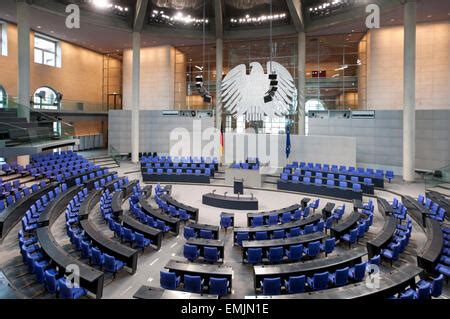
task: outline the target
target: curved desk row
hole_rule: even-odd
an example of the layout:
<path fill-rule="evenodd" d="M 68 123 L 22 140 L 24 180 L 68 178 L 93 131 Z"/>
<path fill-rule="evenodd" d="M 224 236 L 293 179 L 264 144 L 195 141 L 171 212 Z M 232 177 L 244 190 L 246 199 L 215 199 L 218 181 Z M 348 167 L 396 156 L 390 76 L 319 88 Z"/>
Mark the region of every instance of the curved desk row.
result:
<path fill-rule="evenodd" d="M 252 221 L 254 217 L 260 217 L 262 216 L 264 220 L 264 224 L 268 224 L 268 219 L 270 215 L 278 215 L 279 220 L 283 214 L 288 212 L 292 213 L 298 209 L 302 209 L 302 205 L 296 204 L 281 209 L 264 212 L 252 213 L 247 213 L 247 225 L 250 226 L 252 225 Z"/>
<path fill-rule="evenodd" d="M 122 207 L 123 201 L 123 193 L 121 192 L 115 192 L 112 194 L 111 205 L 112 213 L 115 218 L 118 218 L 123 215 L 123 211 Z"/>
<path fill-rule="evenodd" d="M 205 175 L 185 174 L 187 173 L 178 174 L 172 173 L 174 174 L 169 174 L 165 173 L 161 174 L 156 174 L 142 173 L 143 181 L 146 182 L 159 182 L 180 183 L 178 182 L 185 183 L 203 183 L 210 184 L 210 176 Z"/>
<path fill-rule="evenodd" d="M 408 214 L 420 225 L 424 228 L 426 227 L 426 220 L 428 216 L 431 212 L 419 203 L 417 200 L 410 196 L 402 196 L 402 202 L 404 205 L 408 210 Z"/>
<path fill-rule="evenodd" d="M 102 297 L 104 280 L 104 273 L 87 265 L 75 258 L 71 256 L 59 245 L 51 234 L 50 226 L 46 226 L 36 230 L 38 241 L 42 249 L 47 256 L 59 269 L 59 274 L 63 276 L 66 272 L 71 272 L 74 266 L 79 268 L 80 286 L 95 294 L 98 299 Z"/>
<path fill-rule="evenodd" d="M 95 188 L 95 182 L 100 182 L 100 180 L 105 179 L 106 182 L 107 177 L 110 176 L 114 178 L 114 176 L 117 176 L 117 172 L 110 172 L 110 173 L 90 179 L 85 182 L 82 182 L 88 190 L 96 189 Z"/>
<path fill-rule="evenodd" d="M 254 237 L 256 232 L 268 232 L 269 237 L 275 230 L 283 230 L 287 231 L 291 229 L 296 227 L 303 228 L 308 225 L 315 224 L 321 220 L 321 214 L 315 214 L 310 216 L 305 219 L 297 220 L 290 222 L 282 224 L 274 225 L 270 225 L 254 227 L 235 227 L 233 230 L 233 244 L 235 243 L 236 235 L 237 233 L 242 232 L 249 233 L 250 237 Z"/>
<path fill-rule="evenodd" d="M 170 260 L 164 268 L 165 268 L 172 272 L 176 273 L 176 275 L 181 277 L 181 282 L 183 282 L 184 275 L 200 276 L 201 278 L 205 280 L 205 283 L 208 283 L 211 277 L 222 278 L 228 279 L 230 291 L 232 288 L 232 282 L 233 272 L 231 267 L 223 265 L 218 265 L 202 264 L 185 262 Z"/>
<path fill-rule="evenodd" d="M 214 193 L 207 193 L 202 196 L 202 204 L 210 206 L 220 208 L 239 210 L 258 210 L 258 201 L 255 197 L 232 196 L 222 195 Z"/>
<path fill-rule="evenodd" d="M 427 198 L 430 198 L 434 203 L 438 203 L 440 207 L 444 208 L 445 211 L 449 213 L 450 213 L 450 200 L 445 197 L 441 194 L 437 192 L 433 191 L 427 191 L 426 194 Z M 447 215 L 446 213 L 447 219 L 450 217 L 448 213 Z"/>
<path fill-rule="evenodd" d="M 133 296 L 133 298 L 138 299 L 185 299 L 183 300 L 190 299 L 219 299 L 218 295 L 210 295 L 193 293 L 181 291 L 171 290 L 166 290 L 162 288 L 151 287 L 147 286 L 141 286 L 137 292 Z"/>
<path fill-rule="evenodd" d="M 258 296 L 257 299 L 340 299 L 383 299 L 388 298 L 398 293 L 402 292 L 406 288 L 410 286 L 415 286 L 415 278 L 421 274 L 423 270 L 412 264 L 409 264 L 400 268 L 392 270 L 388 272 L 381 272 L 379 275 L 378 287 L 368 285 L 365 281 L 341 287 L 306 293 L 294 294 L 289 294 L 274 296 Z"/>
<path fill-rule="evenodd" d="M 385 222 L 382 229 L 375 238 L 367 242 L 367 248 L 369 259 L 381 253 L 381 250 L 387 247 L 390 243 L 394 236 L 397 229 L 397 219 L 392 215 L 385 217 Z"/>
<path fill-rule="evenodd" d="M 219 253 L 220 253 L 220 259 L 224 260 L 224 253 L 225 249 L 224 248 L 225 244 L 223 240 L 204 239 L 202 238 L 189 238 L 186 243 L 190 245 L 194 245 L 200 248 L 200 256 L 204 257 L 204 248 L 207 247 L 212 247 L 217 248 Z"/>
<path fill-rule="evenodd" d="M 134 231 L 142 234 L 146 238 L 150 239 L 154 247 L 158 250 L 161 248 L 161 245 L 163 234 L 161 230 L 143 224 L 129 216 L 123 215 L 119 218 L 122 222 L 124 227 L 126 227 Z"/>
<path fill-rule="evenodd" d="M 191 217 L 190 219 L 196 221 L 197 223 L 199 216 L 199 209 L 185 204 L 180 202 L 175 199 L 170 195 L 171 191 L 171 187 L 169 193 L 165 194 L 160 198 L 164 201 L 169 205 L 171 205 L 177 208 L 178 209 L 182 209 L 186 211 Z"/>
<path fill-rule="evenodd" d="M 439 261 L 439 257 L 442 251 L 444 243 L 443 233 L 441 227 L 440 222 L 434 219 L 426 218 L 426 226 L 425 230 L 427 238 L 426 244 L 424 246 L 421 252 L 417 256 L 417 262 L 418 266 L 424 269 L 431 274 L 436 274 L 435 267 Z"/>
<path fill-rule="evenodd" d="M 382 188 L 384 188 L 384 177 L 367 176 L 363 176 L 358 174 L 347 173 L 343 172 L 337 172 L 320 170 L 316 170 L 301 168 L 301 174 L 304 175 L 306 171 L 311 171 L 314 178 L 316 173 L 316 172 L 320 172 L 323 174 L 333 174 L 335 179 L 339 179 L 339 175 L 343 175 L 346 176 L 346 181 L 351 181 L 351 177 L 358 177 L 358 181 L 362 183 L 364 182 L 364 178 L 371 178 L 373 183 L 375 187 Z"/>
<path fill-rule="evenodd" d="M 200 231 L 202 230 L 206 230 L 211 231 L 212 235 L 213 235 L 213 239 L 219 239 L 219 226 L 209 225 L 207 224 L 191 223 L 187 225 L 188 227 L 193 228 L 198 238 L 200 237 Z"/>
<path fill-rule="evenodd" d="M 45 187 L 38 190 L 24 197 L 12 205 L 7 207 L 0 215 L 0 239 L 3 239 L 9 232 L 22 218 L 30 207 L 34 203 L 44 195 L 48 194 L 50 191 L 55 189 L 59 184 L 55 182 L 50 184 Z"/>
<path fill-rule="evenodd" d="M 378 206 L 378 210 L 382 213 L 383 216 L 388 216 L 393 215 L 395 211 L 393 208 L 386 199 L 379 197 L 377 199 Z"/>
<path fill-rule="evenodd" d="M 43 227 L 47 226 L 52 225 L 55 221 L 65 210 L 70 201 L 74 198 L 77 193 L 82 190 L 82 186 L 77 186 L 73 186 L 49 203 L 39 217 L 38 222 L 38 227 Z"/>
<path fill-rule="evenodd" d="M 302 262 L 292 263 L 288 264 L 256 266 L 253 267 L 255 290 L 259 288 L 261 282 L 265 278 L 270 278 L 279 277 L 286 280 L 291 276 L 298 276 L 302 275 L 311 276 L 317 273 L 328 271 L 332 272 L 338 269 L 357 264 L 362 262 L 362 259 L 367 253 L 365 248 L 359 248 L 341 252 L 336 255 L 331 257 L 315 259 Z"/>
<path fill-rule="evenodd" d="M 327 236 L 322 232 L 317 232 L 309 234 L 303 235 L 287 238 L 281 239 L 259 240 L 243 241 L 242 244 L 242 257 L 244 261 L 247 250 L 251 248 L 262 248 L 263 252 L 263 256 L 271 247 L 282 247 L 286 249 L 293 245 L 300 245 L 298 244 L 306 245 L 311 242 L 318 241 L 322 242 Z"/>
<path fill-rule="evenodd" d="M 170 231 L 176 234 L 179 234 L 180 220 L 176 218 L 174 218 L 164 213 L 159 209 L 153 209 L 143 196 L 139 198 L 139 203 L 143 212 L 147 215 L 165 222 L 166 225 L 170 227 Z"/>
<path fill-rule="evenodd" d="M 350 188 L 342 188 L 334 186 L 318 185 L 312 184 L 306 184 L 301 182 L 297 183 L 290 181 L 286 181 L 278 180 L 277 185 L 277 189 L 317 195 L 347 200 L 351 200 L 356 199 L 362 200 L 363 192 L 361 191 L 356 191 Z"/>
<path fill-rule="evenodd" d="M 87 171 L 83 173 L 80 173 L 64 180 L 65 183 L 67 184 L 68 188 L 72 187 L 76 185 L 76 179 L 79 178 L 81 179 L 83 176 L 88 175 L 92 173 L 96 174 L 99 171 L 103 171 L 103 169 L 99 168 L 94 168 L 91 170 Z"/>
<path fill-rule="evenodd" d="M 360 213 L 356 211 L 353 211 L 346 219 L 332 226 L 330 230 L 331 236 L 336 238 L 336 240 L 339 240 L 341 236 L 349 232 L 356 226 L 359 220 L 363 218 L 367 218 L 366 215 Z"/>
<path fill-rule="evenodd" d="M 96 246 L 103 252 L 108 254 L 124 262 L 131 270 L 133 275 L 136 271 L 137 267 L 138 251 L 130 248 L 117 242 L 112 240 L 106 236 L 90 222 L 88 216 L 94 207 L 99 201 L 101 195 L 101 191 L 93 191 L 85 199 L 80 207 L 79 213 L 80 217 L 80 227 L 84 230 L 85 234 L 93 243 Z M 86 216 L 83 219 L 82 216 Z"/>

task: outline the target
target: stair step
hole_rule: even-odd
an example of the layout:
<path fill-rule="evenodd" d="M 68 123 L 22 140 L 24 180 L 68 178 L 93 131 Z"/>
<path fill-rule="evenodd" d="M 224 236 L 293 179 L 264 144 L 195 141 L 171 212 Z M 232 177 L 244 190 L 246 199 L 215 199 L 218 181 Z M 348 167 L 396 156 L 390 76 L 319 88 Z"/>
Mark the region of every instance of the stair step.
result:
<path fill-rule="evenodd" d="M 101 168 L 117 168 L 121 166 L 116 163 L 112 163 L 114 164 L 110 164 L 100 165 Z"/>

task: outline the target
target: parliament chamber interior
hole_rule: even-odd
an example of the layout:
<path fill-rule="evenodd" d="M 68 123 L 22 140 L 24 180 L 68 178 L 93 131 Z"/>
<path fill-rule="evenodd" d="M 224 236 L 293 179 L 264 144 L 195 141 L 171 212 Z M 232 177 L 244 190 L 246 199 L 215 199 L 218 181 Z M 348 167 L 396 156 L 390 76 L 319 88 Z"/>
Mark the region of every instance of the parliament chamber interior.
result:
<path fill-rule="evenodd" d="M 440 301 L 450 298 L 450 24 L 450 2 L 445 0 L 129 0 L 49 1 L 1 0 L 0 9 L 0 299 L 81 299 L 94 304 L 98 299 L 155 300 L 168 299 L 229 301 L 243 298 L 248 303 L 320 299 L 407 299 Z"/>

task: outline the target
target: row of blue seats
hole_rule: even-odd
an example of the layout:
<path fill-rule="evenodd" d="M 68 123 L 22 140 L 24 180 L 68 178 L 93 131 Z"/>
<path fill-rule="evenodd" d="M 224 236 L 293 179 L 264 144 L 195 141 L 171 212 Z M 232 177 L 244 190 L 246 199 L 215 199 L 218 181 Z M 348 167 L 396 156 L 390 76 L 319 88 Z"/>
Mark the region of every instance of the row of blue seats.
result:
<path fill-rule="evenodd" d="M 320 199 L 317 199 L 302 210 L 303 209 L 297 209 L 290 212 L 286 212 L 281 215 L 281 217 L 276 213 L 268 215 L 267 219 L 262 215 L 260 216 L 256 215 L 252 217 L 251 222 L 251 227 L 257 227 L 265 225 L 274 225 L 287 223 L 296 220 L 304 219 L 308 217 L 311 211 L 311 209 L 315 210 L 319 207 Z"/>
<path fill-rule="evenodd" d="M 30 207 L 25 214 L 21 219 L 22 229 L 25 232 L 31 232 L 35 230 L 38 226 L 38 221 L 41 214 L 45 209 L 45 208 L 51 201 L 57 197 L 62 193 L 66 192 L 67 188 L 67 184 L 63 183 L 47 193 L 42 196 L 34 203 Z"/>
<path fill-rule="evenodd" d="M 399 260 L 399 254 L 403 252 L 406 248 L 409 242 L 410 237 L 412 232 L 412 218 L 408 215 L 406 216 L 407 221 L 405 225 L 398 224 L 396 232 L 395 231 L 394 236 L 386 248 L 381 251 L 381 255 L 386 259 L 390 261 L 392 267 L 393 261 Z"/>
<path fill-rule="evenodd" d="M 130 206 L 130 210 L 136 219 L 137 219 L 143 224 L 145 224 L 151 227 L 159 229 L 165 233 L 169 232 L 171 229 L 171 227 L 167 225 L 164 221 L 145 214 L 139 206 L 138 204 L 134 203 L 131 201 L 129 201 Z"/>
<path fill-rule="evenodd" d="M 43 284 L 46 291 L 52 294 L 56 294 L 63 299 L 77 299 L 87 294 L 86 289 L 80 287 L 76 282 L 71 282 L 66 276 L 60 276 L 57 270 L 51 266 L 51 262 L 45 258 L 37 241 L 37 237 L 33 235 L 26 235 L 22 232 L 19 232 L 19 242 L 21 245 L 21 252 L 24 262 L 28 267 L 28 271 L 33 274 L 34 274 L 38 283 Z"/>
<path fill-rule="evenodd" d="M 311 171 L 306 171 L 302 175 L 301 170 L 297 169 L 296 168 L 293 172 L 289 169 L 285 169 L 284 168 L 283 173 L 290 175 L 302 177 L 308 177 L 312 180 L 313 175 Z M 319 172 L 315 172 L 314 177 L 315 178 L 322 178 L 322 179 L 326 177 L 327 180 L 331 180 L 335 179 L 335 174 L 325 173 Z M 363 182 L 365 184 L 369 185 L 373 185 L 373 181 L 371 177 L 364 177 Z M 357 176 L 350 176 L 350 182 L 355 183 L 360 183 L 359 181 L 359 177 Z M 338 175 L 338 179 L 340 182 L 344 182 L 348 180 L 346 175 Z"/>
<path fill-rule="evenodd" d="M 191 157 L 193 156 L 188 157 L 180 156 L 182 157 L 176 156 L 173 157 L 169 156 L 142 156 L 140 161 L 146 163 L 144 162 L 162 163 L 166 162 L 179 163 L 206 163 L 211 164 L 209 163 L 217 164 L 219 160 L 215 157 Z"/>
<path fill-rule="evenodd" d="M 415 286 L 409 287 L 403 291 L 391 297 L 390 299 L 418 299 L 425 300 L 430 299 L 433 297 L 437 298 L 441 296 L 443 288 L 443 281 L 444 277 L 441 273 L 437 278 L 433 278 L 430 280 L 423 279 L 418 282 Z"/>
<path fill-rule="evenodd" d="M 94 188 L 97 190 L 102 190 L 105 186 L 108 183 L 113 182 L 113 187 L 114 191 L 118 191 L 123 188 L 128 184 L 129 184 L 129 180 L 128 177 L 125 177 L 119 178 L 117 173 L 112 176 L 111 175 L 94 182 Z"/>
<path fill-rule="evenodd" d="M 34 154 L 31 156 L 31 160 L 34 161 L 43 161 L 49 159 L 68 158 L 72 157 L 73 156 L 81 156 L 70 150 L 66 151 L 64 151 L 49 153 L 42 153 Z"/>
<path fill-rule="evenodd" d="M 259 264 L 263 262 L 263 258 L 265 257 L 269 263 L 280 263 L 284 261 L 293 262 L 301 261 L 305 257 L 314 258 L 323 253 L 327 256 L 329 254 L 333 252 L 336 246 L 336 241 L 334 237 L 327 238 L 323 244 L 319 241 L 315 241 L 308 243 L 306 247 L 302 244 L 292 245 L 285 249 L 281 246 L 277 247 L 270 247 L 263 255 L 263 248 L 249 248 L 246 252 L 246 262 L 250 264 Z"/>
<path fill-rule="evenodd" d="M 284 288 L 287 293 L 294 294 L 310 291 L 317 291 L 327 289 L 333 287 L 341 287 L 347 285 L 352 282 L 358 282 L 363 281 L 370 269 L 367 264 L 378 265 L 380 256 L 376 256 L 368 262 L 364 262 L 356 264 L 354 266 L 342 268 L 330 273 L 327 271 L 319 273 L 316 273 L 311 276 L 302 275 L 298 276 L 291 276 L 288 280 L 284 280 Z M 264 278 L 260 283 L 263 295 L 280 295 L 282 290 L 282 282 L 280 277 L 274 278 Z"/>
<path fill-rule="evenodd" d="M 434 202 L 429 198 L 427 198 L 423 195 L 422 194 L 418 196 L 418 202 L 431 212 L 431 213 L 427 216 L 431 218 L 443 222 L 446 216 L 446 212 L 444 208 L 439 206 L 439 204 Z"/>
<path fill-rule="evenodd" d="M 68 188 L 63 186 L 55 188 L 55 192 L 51 191 L 46 195 L 43 196 L 32 205 L 22 220 L 22 224 L 23 228 L 18 233 L 20 251 L 24 262 L 28 267 L 28 271 L 36 276 L 37 282 L 43 284 L 45 288 L 49 293 L 58 294 L 60 298 L 69 299 L 75 299 L 85 295 L 87 293 L 85 289 L 79 287 L 67 280 L 67 278 L 59 275 L 56 269 L 51 266 L 50 260 L 46 259 L 45 255 L 42 251 L 37 238 L 33 231 L 35 228 L 37 220 L 47 204 L 60 195 L 60 191 L 64 192 Z"/>
<path fill-rule="evenodd" d="M 173 174 L 178 175 L 192 175 L 199 176 L 203 175 L 207 176 L 211 176 L 211 169 L 208 168 L 204 169 L 198 169 L 192 170 L 194 169 L 187 169 L 184 173 L 182 169 L 178 168 L 179 169 L 164 168 L 152 169 L 154 168 L 149 168 L 146 170 L 147 174 L 151 174 L 164 175 L 162 174 L 171 175 Z"/>
<path fill-rule="evenodd" d="M 185 258 L 192 262 L 199 258 L 200 254 L 200 249 L 195 245 L 185 244 L 183 248 L 183 254 Z M 203 257 L 206 262 L 209 262 L 214 263 L 219 261 L 220 257 L 220 253 L 217 247 L 211 247 L 205 246 L 203 249 L 204 252 Z"/>
<path fill-rule="evenodd" d="M 115 217 L 112 214 L 112 196 L 107 188 L 102 194 L 100 201 L 100 210 L 102 215 L 104 219 L 108 224 L 109 229 L 114 232 L 115 236 L 120 239 L 121 242 L 129 242 L 131 247 L 134 246 L 143 250 L 153 242 L 149 239 L 144 237 L 144 235 L 138 232 L 135 232 L 128 228 L 123 226 L 113 218 Z"/>
<path fill-rule="evenodd" d="M 384 176 L 391 181 L 394 177 L 394 172 L 388 169 L 385 174 L 384 170 L 378 169 L 367 168 L 367 169 L 361 167 L 357 168 L 350 166 L 347 169 L 347 166 L 343 165 L 338 166 L 338 165 L 323 164 L 317 163 L 316 164 L 312 163 L 298 162 L 294 161 L 292 164 L 288 164 L 285 168 L 298 168 L 326 172 L 333 172 L 337 173 L 339 172 L 360 175 L 364 176 L 365 175 L 369 177 L 379 177 L 383 178 Z"/>
<path fill-rule="evenodd" d="M 204 169 L 209 168 L 210 170 L 214 170 L 215 168 L 214 164 L 198 163 L 174 163 L 167 162 L 163 163 L 147 163 L 145 164 L 145 168 L 175 168 L 173 169 L 180 168 L 187 168 L 198 169 L 196 168 Z"/>
<path fill-rule="evenodd" d="M 70 202 L 66 209 L 66 228 L 67 234 L 76 250 L 81 252 L 81 258 L 89 260 L 89 264 L 95 267 L 99 267 L 100 269 L 113 274 L 115 278 L 116 273 L 125 266 L 125 263 L 106 253 L 104 253 L 89 240 L 85 235 L 84 230 L 78 227 L 79 218 L 78 214 L 80 206 L 87 196 L 87 189 L 85 188 L 77 194 Z"/>
<path fill-rule="evenodd" d="M 187 240 L 191 238 L 197 238 L 197 233 L 195 229 L 188 226 L 185 226 L 183 232 L 184 238 Z M 212 239 L 214 238 L 213 233 L 211 230 L 205 229 L 200 229 L 199 234 L 199 238 L 208 239 Z"/>
<path fill-rule="evenodd" d="M 38 190 L 47 186 L 46 182 L 44 181 L 40 181 L 42 182 L 34 184 L 30 187 L 24 187 L 20 190 L 17 190 L 13 192 L 4 199 L 0 199 L 0 213 L 7 207 L 11 206 L 15 203 L 20 200 L 24 197 L 29 195 L 34 192 L 38 191 Z"/>
<path fill-rule="evenodd" d="M 230 294 L 230 285 L 229 281 L 225 278 L 215 277 L 210 277 L 206 286 L 205 284 L 205 280 L 199 276 L 184 275 L 182 284 L 184 291 L 194 293 L 202 293 L 205 289 L 210 294 L 214 295 L 223 296 Z M 160 271 L 160 286 L 165 289 L 175 290 L 181 286 L 181 277 L 172 272 L 164 271 Z"/>
<path fill-rule="evenodd" d="M 155 201 L 160 209 L 167 214 L 175 218 L 179 218 L 180 220 L 185 221 L 189 220 L 191 217 L 191 215 L 187 213 L 187 211 L 183 209 L 178 208 L 172 205 L 167 204 L 167 202 L 166 202 L 160 198 L 158 194 L 155 194 Z"/>
<path fill-rule="evenodd" d="M 439 257 L 439 262 L 435 267 L 436 272 L 441 274 L 445 276 L 447 279 L 447 281 L 450 276 L 450 228 L 446 227 L 442 227 L 443 237 L 443 248 L 441 253 Z"/>
<path fill-rule="evenodd" d="M 340 181 L 338 185 L 336 185 L 336 183 L 334 179 L 328 179 L 326 180 L 326 184 L 324 184 L 324 180 L 320 178 L 315 178 L 313 181 L 314 185 L 324 186 L 331 187 L 338 187 L 344 189 L 348 189 L 350 183 L 351 187 L 349 187 L 355 191 L 362 191 L 362 185 L 358 182 L 352 182 Z M 291 180 L 289 180 L 289 175 L 285 173 L 282 173 L 280 177 L 282 181 L 289 181 L 293 183 L 297 183 L 310 184 L 312 183 L 312 179 L 309 177 L 305 177 L 293 175 Z"/>
<path fill-rule="evenodd" d="M 250 169 L 255 170 L 259 170 L 259 164 L 240 163 L 239 163 L 232 163 L 230 166 L 230 168 L 241 169 L 246 169 L 246 170 Z"/>

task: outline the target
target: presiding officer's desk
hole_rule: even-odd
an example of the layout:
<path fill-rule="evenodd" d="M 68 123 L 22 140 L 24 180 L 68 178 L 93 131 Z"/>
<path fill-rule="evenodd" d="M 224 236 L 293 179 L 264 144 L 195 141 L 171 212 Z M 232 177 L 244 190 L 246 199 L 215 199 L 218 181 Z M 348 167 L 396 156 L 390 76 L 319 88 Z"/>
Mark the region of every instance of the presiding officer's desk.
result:
<path fill-rule="evenodd" d="M 203 230 L 208 230 L 212 232 L 213 238 L 214 239 L 219 239 L 219 226 L 209 225 L 207 224 L 191 223 L 187 225 L 188 227 L 193 228 L 198 237 L 200 237 L 200 231 Z"/>
<path fill-rule="evenodd" d="M 264 224 L 268 224 L 268 219 L 270 215 L 278 215 L 278 219 L 279 217 L 280 219 L 283 214 L 283 213 L 292 212 L 302 208 L 302 206 L 298 204 L 295 204 L 288 207 L 283 208 L 281 209 L 264 212 L 252 213 L 247 213 L 247 225 L 250 226 L 252 225 L 252 221 L 254 217 L 257 217 L 262 216 L 264 219 Z"/>
<path fill-rule="evenodd" d="M 194 245 L 198 247 L 200 250 L 200 256 L 204 257 L 204 248 L 207 247 L 213 247 L 217 248 L 220 254 L 220 259 L 224 260 L 224 250 L 225 244 L 223 240 L 208 239 L 198 238 L 189 238 L 186 243 L 190 245 Z"/>
<path fill-rule="evenodd" d="M 340 239 L 340 237 L 347 233 L 356 226 L 358 222 L 361 218 L 365 217 L 366 216 L 356 211 L 353 211 L 346 219 L 342 221 L 337 224 L 333 225 L 330 229 L 331 236 L 336 238 L 336 240 Z"/>
<path fill-rule="evenodd" d="M 386 199 L 379 197 L 377 199 L 378 206 L 378 210 L 385 216 L 393 215 L 395 211 L 391 205 L 390 205 Z"/>
<path fill-rule="evenodd" d="M 172 217 L 164 213 L 159 209 L 156 209 L 152 208 L 145 198 L 141 196 L 139 199 L 139 203 L 141 207 L 143 212 L 147 215 L 165 222 L 166 226 L 170 226 L 170 231 L 176 234 L 179 234 L 180 219 Z"/>
<path fill-rule="evenodd" d="M 138 299 L 185 299 L 183 300 L 190 299 L 219 299 L 218 295 L 200 294 L 181 291 L 172 290 L 168 290 L 161 288 L 157 287 L 141 286 L 138 290 L 133 296 L 133 298 Z"/>
<path fill-rule="evenodd" d="M 390 270 L 389 272 L 382 271 L 379 275 L 378 287 L 370 286 L 364 281 L 353 284 L 340 287 L 305 293 L 295 294 L 288 294 L 273 296 L 257 296 L 256 299 L 375 299 L 379 300 L 388 298 L 403 291 L 410 286 L 415 286 L 416 278 L 418 276 L 424 271 L 418 267 L 412 264 L 408 264 L 397 269 Z"/>
<path fill-rule="evenodd" d="M 189 275 L 198 276 L 205 280 L 205 284 L 208 284 L 211 277 L 222 278 L 228 279 L 230 291 L 232 288 L 232 280 L 233 274 L 232 267 L 223 265 L 219 265 L 203 264 L 184 262 L 180 261 L 170 260 L 164 268 L 165 268 L 172 272 L 176 273 L 176 275 L 181 277 L 181 281 L 183 282 L 184 276 L 185 274 Z"/>
<path fill-rule="evenodd" d="M 287 280 L 291 276 L 298 276 L 302 275 L 311 276 L 315 274 L 327 271 L 331 272 L 343 268 L 357 264 L 362 262 L 362 258 L 368 253 L 365 248 L 360 247 L 356 249 L 342 251 L 333 256 L 329 256 L 326 258 L 322 258 L 293 263 L 276 265 L 259 265 L 253 267 L 255 290 L 260 287 L 260 283 L 265 278 L 281 277 L 282 281 Z"/>
<path fill-rule="evenodd" d="M 127 215 L 123 215 L 119 218 L 123 221 L 123 226 L 128 228 L 136 232 L 140 233 L 146 238 L 151 240 L 151 243 L 158 251 L 161 247 L 161 245 L 163 234 L 161 230 L 157 229 L 141 223 L 138 221 Z"/>
<path fill-rule="evenodd" d="M 397 219 L 392 215 L 385 217 L 385 222 L 382 229 L 379 232 L 377 236 L 373 239 L 368 241 L 367 244 L 368 255 L 370 259 L 371 258 L 381 253 L 381 250 L 387 247 L 393 238 L 395 234 L 397 227 Z"/>
<path fill-rule="evenodd" d="M 36 234 L 38 239 L 39 244 L 47 257 L 52 260 L 52 264 L 58 266 L 60 275 L 64 275 L 66 271 L 68 271 L 75 266 L 79 269 L 80 286 L 95 294 L 98 299 L 102 298 L 104 281 L 104 273 L 87 265 L 86 264 L 71 256 L 60 246 L 51 234 L 50 227 L 52 226 L 45 226 L 36 230 Z"/>
<path fill-rule="evenodd" d="M 444 242 L 443 233 L 439 221 L 428 218 L 426 218 L 426 226 L 425 231 L 427 236 L 427 240 L 421 252 L 417 256 L 417 260 L 418 266 L 424 269 L 431 274 L 435 274 L 435 267 L 439 261 L 439 257 L 442 251 Z"/>
<path fill-rule="evenodd" d="M 244 261 L 247 250 L 251 248 L 262 248 L 263 252 L 263 256 L 271 247 L 282 247 L 287 250 L 290 246 L 299 244 L 306 245 L 311 242 L 318 241 L 322 242 L 327 236 L 322 232 L 315 232 L 315 233 L 280 239 L 258 240 L 242 241 L 242 258 Z"/>
<path fill-rule="evenodd" d="M 178 209 L 182 209 L 186 211 L 191 217 L 190 219 L 195 221 L 197 222 L 198 221 L 199 209 L 182 203 L 173 198 L 170 194 L 164 194 L 161 199 L 167 203 L 168 205 L 172 205 Z"/>
<path fill-rule="evenodd" d="M 136 273 L 138 254 L 138 250 L 133 249 L 114 241 L 107 237 L 89 221 L 88 216 L 98 201 L 101 195 L 101 190 L 96 191 L 92 191 L 85 199 L 80 207 L 79 213 L 80 219 L 80 227 L 85 231 L 85 235 L 103 252 L 116 258 L 124 262 L 127 267 L 131 269 L 132 274 Z M 80 216 L 86 216 L 84 219 Z"/>
<path fill-rule="evenodd" d="M 22 218 L 30 207 L 34 203 L 44 195 L 48 193 L 55 188 L 59 184 L 55 182 L 50 184 L 45 187 L 25 196 L 21 199 L 12 205 L 7 207 L 1 212 L 0 217 L 0 239 L 5 237 L 9 232 Z"/>
<path fill-rule="evenodd" d="M 202 204 L 214 207 L 221 208 L 239 210 L 257 210 L 259 206 L 258 207 L 259 203 L 256 197 L 246 197 L 238 195 L 234 196 L 230 196 L 213 193 L 207 193 L 202 196 Z"/>
<path fill-rule="evenodd" d="M 267 232 L 269 236 L 276 230 L 283 230 L 287 231 L 288 230 L 296 227 L 303 228 L 308 225 L 315 224 L 321 220 L 321 214 L 313 214 L 306 218 L 286 223 L 274 225 L 269 225 L 254 227 L 235 227 L 233 230 L 233 244 L 235 243 L 236 233 L 242 232 L 249 233 L 250 238 L 254 237 L 256 232 Z"/>

